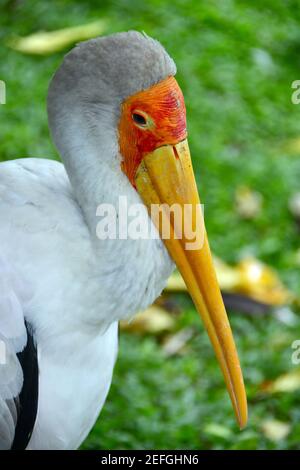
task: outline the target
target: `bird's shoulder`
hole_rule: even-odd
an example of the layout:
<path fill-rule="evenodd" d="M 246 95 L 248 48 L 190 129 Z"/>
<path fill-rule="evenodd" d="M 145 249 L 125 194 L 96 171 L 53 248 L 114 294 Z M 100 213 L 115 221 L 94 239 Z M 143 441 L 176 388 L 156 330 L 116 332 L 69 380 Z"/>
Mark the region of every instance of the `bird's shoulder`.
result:
<path fill-rule="evenodd" d="M 53 195 L 66 196 L 70 197 L 72 193 L 70 183 L 63 165 L 57 161 L 46 159 L 28 158 L 11 160 L 0 163 L 0 191 L 1 201 L 8 202 L 13 205 L 23 205 L 27 203 L 41 202 L 41 199 L 46 196 Z"/>
<path fill-rule="evenodd" d="M 64 227 L 72 228 L 74 225 L 84 227 L 82 223 L 82 213 L 74 197 L 71 185 L 63 164 L 57 161 L 47 159 L 31 158 L 12 160 L 0 163 L 0 220 L 8 220 L 11 225 L 33 233 L 41 231 L 45 231 L 53 229 L 54 227 L 59 228 L 59 224 L 64 220 Z"/>

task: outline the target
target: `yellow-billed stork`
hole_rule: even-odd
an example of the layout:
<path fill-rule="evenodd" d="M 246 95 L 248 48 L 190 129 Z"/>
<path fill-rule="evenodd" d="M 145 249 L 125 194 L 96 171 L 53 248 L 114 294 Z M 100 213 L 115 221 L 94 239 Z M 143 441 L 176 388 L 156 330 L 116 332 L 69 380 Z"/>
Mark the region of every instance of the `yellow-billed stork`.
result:
<path fill-rule="evenodd" d="M 232 334 L 214 271 L 205 230 L 203 247 L 193 250 L 186 249 L 187 239 L 176 237 L 177 225 L 169 218 L 170 237 L 163 240 L 159 237 L 138 238 L 120 237 L 100 239 L 97 233 L 97 208 L 102 204 L 112 204 L 120 217 L 119 196 L 125 197 L 128 205 L 142 203 L 148 221 L 160 231 L 159 222 L 150 219 L 150 204 L 189 205 L 193 209 L 184 217 L 194 228 L 196 217 L 202 217 L 187 142 L 186 117 L 183 95 L 174 77 L 176 70 L 174 63 L 160 43 L 143 34 L 132 31 L 83 42 L 67 54 L 51 82 L 48 95 L 48 112 L 51 134 L 64 164 L 52 160 L 31 158 L 5 162 L 0 165 L 0 438 L 0 448 L 57 449 L 73 449 L 80 445 L 94 424 L 107 396 L 117 354 L 117 321 L 131 316 L 150 305 L 159 296 L 176 262 L 207 330 L 221 368 L 239 425 L 243 428 L 247 419 L 247 406 L 242 374 Z"/>

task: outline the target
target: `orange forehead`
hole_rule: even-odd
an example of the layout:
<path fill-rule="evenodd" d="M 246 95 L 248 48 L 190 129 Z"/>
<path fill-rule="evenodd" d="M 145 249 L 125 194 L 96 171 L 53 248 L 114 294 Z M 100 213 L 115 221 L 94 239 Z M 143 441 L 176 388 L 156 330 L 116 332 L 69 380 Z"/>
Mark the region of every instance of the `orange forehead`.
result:
<path fill-rule="evenodd" d="M 175 144 L 181 140 L 185 139 L 187 134 L 186 125 L 186 113 L 183 95 L 174 77 L 169 77 L 150 88 L 137 93 L 131 96 L 124 101 L 121 108 L 121 116 L 119 126 L 119 142 L 120 152 L 123 158 L 122 169 L 127 175 L 133 185 L 136 171 L 144 155 L 149 152 L 160 146 L 168 144 Z M 148 124 L 151 123 L 145 128 L 141 128 L 134 123 L 132 116 L 134 112 L 140 112 L 146 115 L 149 119 Z"/>

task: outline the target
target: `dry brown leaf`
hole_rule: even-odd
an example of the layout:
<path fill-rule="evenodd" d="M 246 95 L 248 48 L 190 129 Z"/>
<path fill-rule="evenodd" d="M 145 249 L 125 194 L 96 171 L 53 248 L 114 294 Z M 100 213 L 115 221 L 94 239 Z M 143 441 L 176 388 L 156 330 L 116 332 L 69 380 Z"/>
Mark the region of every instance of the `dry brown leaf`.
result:
<path fill-rule="evenodd" d="M 285 438 L 289 433 L 291 429 L 291 425 L 288 423 L 282 422 L 274 419 L 270 419 L 268 420 L 264 420 L 261 424 L 261 428 L 264 435 L 269 439 L 275 442 L 279 441 Z"/>
<path fill-rule="evenodd" d="M 47 55 L 61 50 L 68 46 L 77 42 L 89 39 L 104 33 L 106 26 L 106 22 L 103 20 L 99 20 L 94 22 L 83 25 L 76 26 L 54 31 L 46 32 L 43 31 L 34 33 L 25 37 L 17 37 L 19 36 L 12 37 L 7 40 L 7 45 L 14 50 L 27 54 Z"/>
<path fill-rule="evenodd" d="M 148 333 L 157 335 L 163 333 L 172 331 L 175 325 L 175 321 L 173 317 L 166 311 L 162 308 L 155 305 L 153 305 L 144 311 L 137 314 L 132 320 L 128 321 L 120 321 L 120 328 L 125 331 L 142 334 L 146 334 Z"/>

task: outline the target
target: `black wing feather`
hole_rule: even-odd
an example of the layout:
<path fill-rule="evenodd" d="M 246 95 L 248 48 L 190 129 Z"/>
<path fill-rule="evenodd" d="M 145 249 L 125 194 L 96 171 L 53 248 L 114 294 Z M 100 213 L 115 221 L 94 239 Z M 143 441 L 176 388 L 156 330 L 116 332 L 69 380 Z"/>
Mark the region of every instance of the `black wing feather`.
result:
<path fill-rule="evenodd" d="M 24 380 L 22 389 L 18 399 L 18 415 L 14 439 L 11 450 L 24 450 L 28 445 L 34 426 L 36 418 L 38 405 L 38 379 L 39 375 L 37 349 L 34 340 L 30 327 L 26 323 L 27 334 L 28 340 L 26 346 L 23 351 L 17 354 L 20 363 L 23 371 Z"/>

